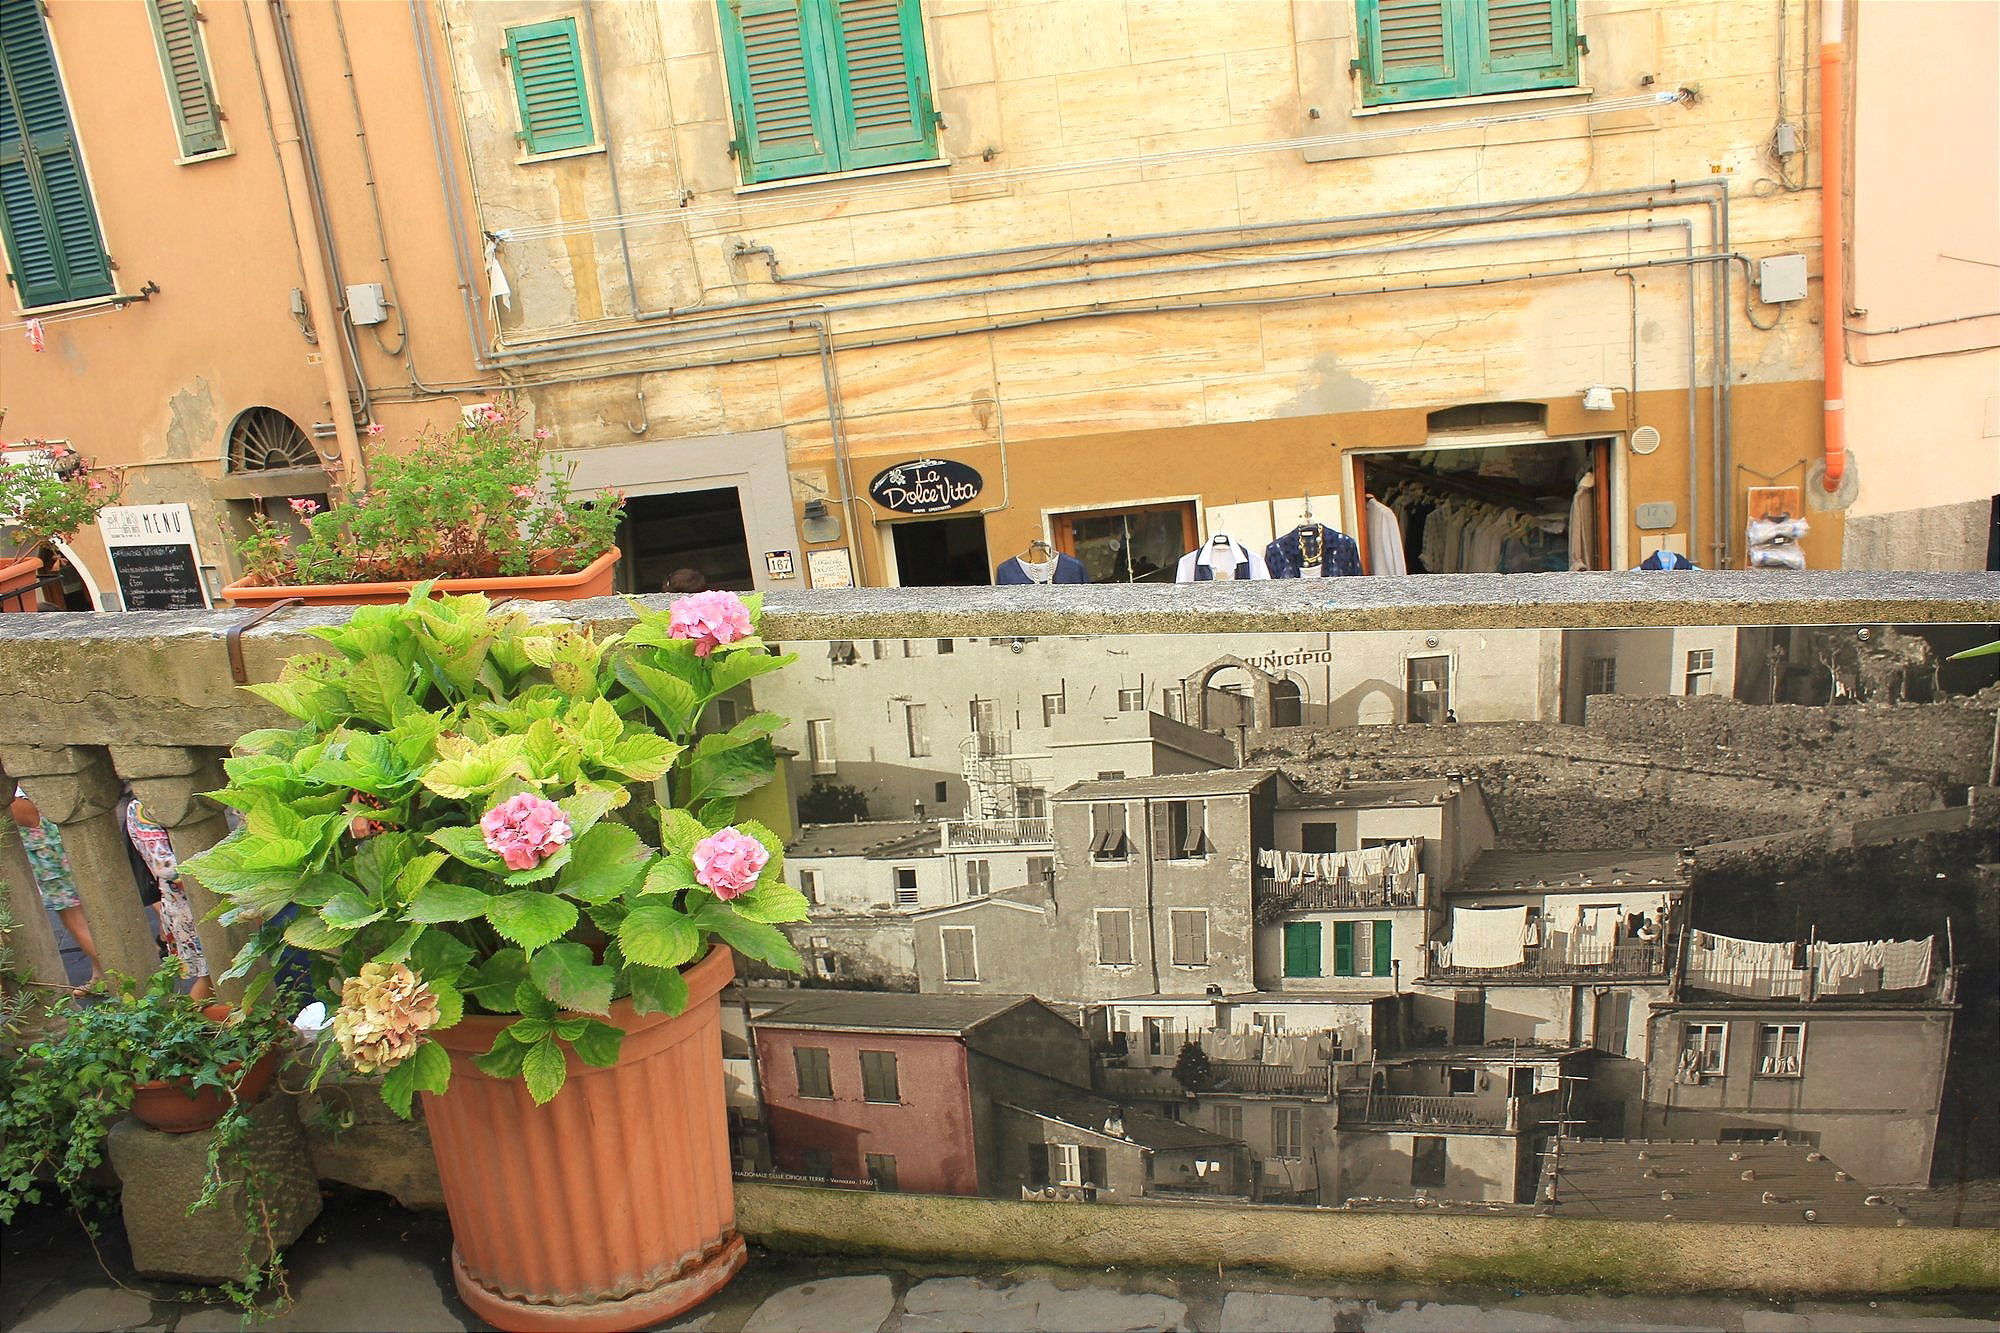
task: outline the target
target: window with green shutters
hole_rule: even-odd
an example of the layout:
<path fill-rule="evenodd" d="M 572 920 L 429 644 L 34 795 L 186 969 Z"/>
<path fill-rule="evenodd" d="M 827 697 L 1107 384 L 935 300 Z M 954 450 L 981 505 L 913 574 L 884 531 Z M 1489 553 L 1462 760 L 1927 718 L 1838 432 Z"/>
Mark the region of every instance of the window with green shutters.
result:
<path fill-rule="evenodd" d="M 0 229 L 4 234 L 10 280 L 20 305 L 27 309 L 112 294 L 115 286 L 45 20 L 39 0 L 0 0 Z"/>
<path fill-rule="evenodd" d="M 937 117 L 933 108 L 918 0 L 720 0 L 735 132 L 732 148 L 747 184 L 929 159 L 935 157 Z"/>
<path fill-rule="evenodd" d="M 1579 74 L 1575 0 L 1356 0 L 1361 52 L 1354 65 L 1362 77 L 1364 103 L 1369 106 L 1575 86 Z"/>
<path fill-rule="evenodd" d="M 1343 977 L 1392 975 L 1393 927 L 1389 920 L 1371 921 L 1342 921 L 1334 923 L 1334 975 Z M 1287 934 L 1287 965 L 1290 961 L 1290 938 Z"/>
<path fill-rule="evenodd" d="M 1289 978 L 1302 978 L 1322 976 L 1321 927 L 1319 922 L 1291 922 L 1284 926 L 1284 975 Z"/>
<path fill-rule="evenodd" d="M 506 59 L 513 76 L 520 126 L 517 137 L 530 156 L 594 147 L 597 141 L 576 22 L 572 17 L 509 28 L 506 32 Z"/>
<path fill-rule="evenodd" d="M 182 158 L 190 158 L 222 152 L 227 148 L 194 0 L 148 0 L 148 6 Z"/>

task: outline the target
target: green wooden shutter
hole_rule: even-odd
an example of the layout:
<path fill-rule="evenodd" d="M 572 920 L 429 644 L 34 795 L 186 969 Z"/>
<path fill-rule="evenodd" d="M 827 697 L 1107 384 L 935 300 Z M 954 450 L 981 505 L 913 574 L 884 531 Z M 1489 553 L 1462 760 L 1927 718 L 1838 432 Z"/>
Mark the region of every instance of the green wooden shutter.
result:
<path fill-rule="evenodd" d="M 1462 96 L 1470 89 L 1459 30 L 1469 16 L 1466 11 L 1481 0 L 1356 0 L 1361 30 L 1361 66 L 1364 82 L 1364 103 L 1373 104 Z"/>
<path fill-rule="evenodd" d="M 149 8 L 182 156 L 191 157 L 222 151 L 226 145 L 193 0 L 149 0 Z"/>
<path fill-rule="evenodd" d="M 1377 976 L 1387 976 L 1391 974 L 1392 945 L 1392 922 L 1384 919 L 1373 922 L 1373 942 L 1372 952 L 1373 974 Z"/>
<path fill-rule="evenodd" d="M 42 306 L 112 294 L 115 287 L 39 0 L 0 0 L 0 230 L 4 230 L 11 279 L 22 307 Z"/>
<path fill-rule="evenodd" d="M 832 39 L 834 81 L 843 170 L 920 160 L 935 156 L 935 123 L 918 0 L 818 0 L 827 7 L 826 25 Z"/>
<path fill-rule="evenodd" d="M 1284 975 L 1288 977 L 1317 977 L 1321 975 L 1321 925 L 1316 922 L 1295 922 L 1284 925 Z"/>
<path fill-rule="evenodd" d="M 1346 921 L 1334 922 L 1335 976 L 1354 976 L 1354 923 Z"/>
<path fill-rule="evenodd" d="M 1486 0 L 1470 27 L 1476 92 L 1492 93 L 1574 85 L 1578 74 L 1573 0 Z"/>
<path fill-rule="evenodd" d="M 737 138 L 735 144 L 746 182 L 753 183 L 840 170 L 837 133 L 827 72 L 825 25 L 813 0 L 721 0 L 725 51 Z"/>
<path fill-rule="evenodd" d="M 566 18 L 507 29 L 506 51 L 514 80 L 521 125 L 520 138 L 531 155 L 593 146 L 597 143 L 575 19 Z"/>

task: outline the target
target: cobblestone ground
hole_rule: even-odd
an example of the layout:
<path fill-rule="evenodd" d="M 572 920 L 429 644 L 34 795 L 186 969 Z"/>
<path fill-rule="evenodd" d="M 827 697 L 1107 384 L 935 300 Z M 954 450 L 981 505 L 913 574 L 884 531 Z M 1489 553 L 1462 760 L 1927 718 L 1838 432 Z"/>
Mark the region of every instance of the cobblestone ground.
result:
<path fill-rule="evenodd" d="M 1551 1294 L 1290 1282 L 1255 1273 L 946 1266 L 753 1252 L 749 1268 L 717 1298 L 667 1327 L 689 1333 L 1087 1333 L 1184 1329 L 1194 1333 L 1536 1333 L 2000 1333 L 2000 1296 L 1929 1302 L 1764 1302 L 1741 1298 Z M 487 1328 L 457 1301 L 448 1271 L 449 1235 L 441 1215 L 409 1213 L 370 1196 L 337 1196 L 292 1253 L 290 1310 L 259 1326 L 277 1333 L 426 1333 Z M 131 1275 L 115 1220 L 104 1228 L 101 1265 L 69 1214 L 48 1208 L 25 1213 L 7 1232 L 0 1254 L 0 1328 L 25 1333 L 108 1333 L 112 1330 L 225 1333 L 242 1325 L 233 1308 L 203 1304 L 172 1284 L 144 1282 Z"/>

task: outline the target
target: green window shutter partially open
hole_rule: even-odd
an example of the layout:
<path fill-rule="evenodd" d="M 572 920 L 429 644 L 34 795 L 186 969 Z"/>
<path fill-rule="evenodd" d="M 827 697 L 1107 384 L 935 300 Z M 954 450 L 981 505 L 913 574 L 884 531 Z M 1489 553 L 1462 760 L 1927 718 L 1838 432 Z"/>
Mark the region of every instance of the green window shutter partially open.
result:
<path fill-rule="evenodd" d="M 1570 86 L 1578 79 L 1575 0 L 1356 0 L 1360 21 L 1364 104 L 1377 105 Z"/>
<path fill-rule="evenodd" d="M 1291 922 L 1284 926 L 1284 975 L 1288 977 L 1317 977 L 1321 975 L 1321 927 L 1319 922 Z"/>
<path fill-rule="evenodd" d="M 112 294 L 115 288 L 39 0 L 0 0 L 0 230 L 4 230 L 10 277 L 22 307 L 35 307 Z"/>
<path fill-rule="evenodd" d="M 833 40 L 843 170 L 917 160 L 935 156 L 935 125 L 918 0 L 821 0 L 829 8 L 829 27 Z"/>
<path fill-rule="evenodd" d="M 826 78 L 824 26 L 812 0 L 723 0 L 722 15 L 733 112 L 738 135 L 736 147 L 748 183 L 840 170 L 831 94 Z"/>
<path fill-rule="evenodd" d="M 226 145 L 193 0 L 150 0 L 148 4 L 182 156 L 192 157 L 224 150 Z"/>
<path fill-rule="evenodd" d="M 1347 921 L 1334 922 L 1335 976 L 1354 976 L 1354 923 Z"/>
<path fill-rule="evenodd" d="M 1365 103 L 1372 104 L 1463 96 L 1469 89 L 1458 30 L 1469 6 L 1480 0 L 1356 0 L 1360 21 Z"/>
<path fill-rule="evenodd" d="M 596 139 L 575 20 L 566 18 L 507 29 L 506 50 L 514 81 L 521 124 L 520 137 L 530 155 L 594 146 Z"/>
<path fill-rule="evenodd" d="M 1377 976 L 1387 976 L 1391 974 L 1392 966 L 1392 922 L 1387 920 L 1378 920 L 1373 923 L 1373 943 L 1372 952 L 1373 974 Z"/>
<path fill-rule="evenodd" d="M 1485 0 L 1482 23 L 1472 23 L 1473 61 L 1479 93 L 1492 93 L 1574 85 L 1578 74 L 1573 0 Z"/>

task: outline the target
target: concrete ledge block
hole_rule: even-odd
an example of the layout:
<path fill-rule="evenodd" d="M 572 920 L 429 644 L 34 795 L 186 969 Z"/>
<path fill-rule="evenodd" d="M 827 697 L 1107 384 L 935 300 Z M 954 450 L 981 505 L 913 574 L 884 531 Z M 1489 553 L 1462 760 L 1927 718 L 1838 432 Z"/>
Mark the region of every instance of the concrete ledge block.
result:
<path fill-rule="evenodd" d="M 420 1098 L 409 1121 L 396 1117 L 381 1100 L 379 1080 L 356 1075 L 335 1081 L 332 1077 L 299 1098 L 298 1113 L 313 1168 L 321 1179 L 388 1194 L 404 1207 L 415 1209 L 442 1209 L 444 1198 Z"/>
<path fill-rule="evenodd" d="M 107 1141 L 108 1156 L 121 1184 L 121 1209 L 136 1271 L 148 1277 L 178 1278 L 207 1283 L 243 1280 L 249 1264 L 262 1264 L 301 1235 L 322 1210 L 321 1194 L 290 1097 L 275 1092 L 250 1110 L 251 1127 L 240 1155 L 232 1153 L 224 1164 L 235 1179 L 245 1170 L 260 1174 L 260 1206 L 253 1209 L 240 1182 L 223 1191 L 217 1202 L 190 1215 L 187 1208 L 202 1192 L 212 1132 L 169 1134 L 154 1130 L 127 1116 L 110 1130 Z"/>

